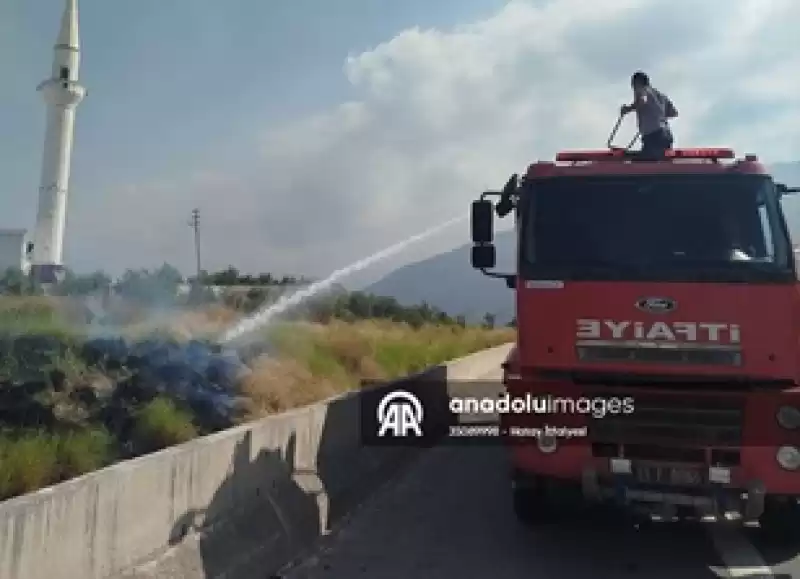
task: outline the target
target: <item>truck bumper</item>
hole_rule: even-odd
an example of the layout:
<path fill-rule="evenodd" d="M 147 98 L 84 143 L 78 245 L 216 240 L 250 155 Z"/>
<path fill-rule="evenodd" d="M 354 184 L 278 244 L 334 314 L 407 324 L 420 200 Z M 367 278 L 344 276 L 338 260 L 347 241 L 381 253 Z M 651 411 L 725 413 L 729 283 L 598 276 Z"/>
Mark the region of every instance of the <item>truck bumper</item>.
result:
<path fill-rule="evenodd" d="M 758 519 L 764 511 L 765 493 L 764 484 L 758 480 L 750 482 L 746 488 L 740 489 L 717 485 L 700 487 L 689 492 L 683 492 L 666 488 L 655 489 L 645 488 L 631 483 L 623 477 L 614 476 L 609 479 L 601 479 L 599 471 L 592 469 L 586 469 L 582 472 L 581 489 L 584 500 L 591 502 L 615 502 L 624 506 L 639 505 L 647 505 L 652 508 L 668 512 L 676 507 L 687 507 L 696 509 L 701 514 L 719 516 L 731 511 L 737 511 L 745 521 L 753 521 Z"/>

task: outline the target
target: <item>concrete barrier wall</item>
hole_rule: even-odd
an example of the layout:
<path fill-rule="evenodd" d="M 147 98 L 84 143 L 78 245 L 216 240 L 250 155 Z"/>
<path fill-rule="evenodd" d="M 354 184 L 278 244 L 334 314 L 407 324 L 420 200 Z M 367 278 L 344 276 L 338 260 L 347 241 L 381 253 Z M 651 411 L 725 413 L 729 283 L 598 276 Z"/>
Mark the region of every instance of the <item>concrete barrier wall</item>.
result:
<path fill-rule="evenodd" d="M 0 579 L 95 579 L 180 577 L 186 579 L 267 577 L 288 563 L 420 451 L 409 447 L 372 447 L 361 445 L 359 391 L 209 436 L 147 456 L 127 461 L 41 491 L 0 503 Z M 441 401 L 448 399 L 447 381 L 480 377 L 498 368 L 510 348 L 502 345 L 443 365 L 402 381 L 404 386 L 422 399 L 429 420 L 428 408 L 442 408 Z M 388 388 L 376 385 L 373 392 Z"/>

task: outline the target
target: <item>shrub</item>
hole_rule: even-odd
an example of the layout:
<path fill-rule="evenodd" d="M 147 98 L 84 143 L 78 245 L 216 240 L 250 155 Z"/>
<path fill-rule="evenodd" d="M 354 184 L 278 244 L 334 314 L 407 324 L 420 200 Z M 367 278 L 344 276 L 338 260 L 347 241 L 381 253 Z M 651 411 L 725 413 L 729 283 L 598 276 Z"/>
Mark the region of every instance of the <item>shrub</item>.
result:
<path fill-rule="evenodd" d="M 185 410 L 180 408 L 170 399 L 163 397 L 158 397 L 144 406 L 135 413 L 133 435 L 134 443 L 138 451 L 144 453 L 151 452 L 188 441 L 197 436 L 198 432 L 192 420 L 191 414 Z"/>
<path fill-rule="evenodd" d="M 60 474 L 62 479 L 67 479 L 99 469 L 111 463 L 115 454 L 115 440 L 105 429 L 92 429 L 83 431 L 72 432 L 65 435 L 59 440 L 59 458 Z"/>
<path fill-rule="evenodd" d="M 16 436 L 6 434 L 0 435 L 0 499 L 31 492 L 54 483 L 58 480 L 58 442 L 53 436 L 43 432 L 35 432 Z"/>

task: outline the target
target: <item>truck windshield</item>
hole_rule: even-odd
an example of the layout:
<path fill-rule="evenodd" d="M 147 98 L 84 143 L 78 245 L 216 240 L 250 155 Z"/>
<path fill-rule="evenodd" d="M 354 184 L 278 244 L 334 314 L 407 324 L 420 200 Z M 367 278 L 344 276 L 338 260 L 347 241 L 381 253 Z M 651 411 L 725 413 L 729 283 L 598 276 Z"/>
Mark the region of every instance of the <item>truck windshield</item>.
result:
<path fill-rule="evenodd" d="M 522 210 L 523 232 L 520 273 L 529 278 L 584 279 L 612 278 L 729 281 L 757 279 L 792 279 L 791 248 L 784 226 L 777 193 L 771 180 L 763 176 L 656 176 L 552 178 L 536 182 L 530 191 L 528 206 Z"/>

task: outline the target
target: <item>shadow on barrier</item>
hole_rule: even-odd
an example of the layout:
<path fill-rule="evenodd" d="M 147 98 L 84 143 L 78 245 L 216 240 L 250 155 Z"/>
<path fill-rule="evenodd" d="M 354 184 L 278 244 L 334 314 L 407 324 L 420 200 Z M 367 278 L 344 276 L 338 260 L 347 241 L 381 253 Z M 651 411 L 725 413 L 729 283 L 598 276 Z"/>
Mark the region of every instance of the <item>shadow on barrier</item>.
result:
<path fill-rule="evenodd" d="M 252 460 L 252 438 L 248 434 L 236 447 L 229 475 L 215 493 L 207 508 L 201 511 L 189 511 L 178 519 L 171 534 L 170 543 L 172 547 L 193 542 L 195 549 L 186 549 L 167 565 L 170 576 L 214 578 L 219 577 L 234 578 L 268 577 L 296 552 L 320 534 L 318 506 L 314 496 L 308 493 L 296 483 L 293 476 L 296 436 L 290 436 L 284 453 L 279 450 L 260 450 Z"/>
<path fill-rule="evenodd" d="M 228 476 L 216 491 L 206 509 L 188 511 L 178 519 L 171 533 L 172 558 L 158 565 L 160 571 L 175 577 L 240 579 L 278 577 L 281 569 L 313 549 L 319 537 L 341 522 L 345 516 L 366 499 L 383 483 L 399 472 L 422 451 L 436 444 L 449 425 L 447 367 L 439 366 L 400 382 L 366 385 L 362 390 L 346 394 L 325 404 L 303 409 L 291 416 L 275 416 L 275 423 L 264 428 L 285 428 L 294 421 L 284 449 L 276 450 L 258 449 L 258 425 L 254 426 L 236 446 Z M 377 403 L 387 393 L 401 387 L 419 398 L 425 410 L 423 438 L 379 444 L 369 434 L 377 425 Z"/>
<path fill-rule="evenodd" d="M 436 366 L 420 374 L 401 381 L 381 383 L 364 383 L 360 391 L 335 402 L 329 406 L 322 432 L 316 462 L 317 472 L 328 497 L 328 526 L 334 526 L 384 482 L 403 470 L 422 451 L 436 445 L 447 431 L 450 423 L 448 384 L 448 370 L 446 366 Z M 422 424 L 423 438 L 378 440 L 377 408 L 381 399 L 390 392 L 400 388 L 416 396 L 425 410 Z"/>

